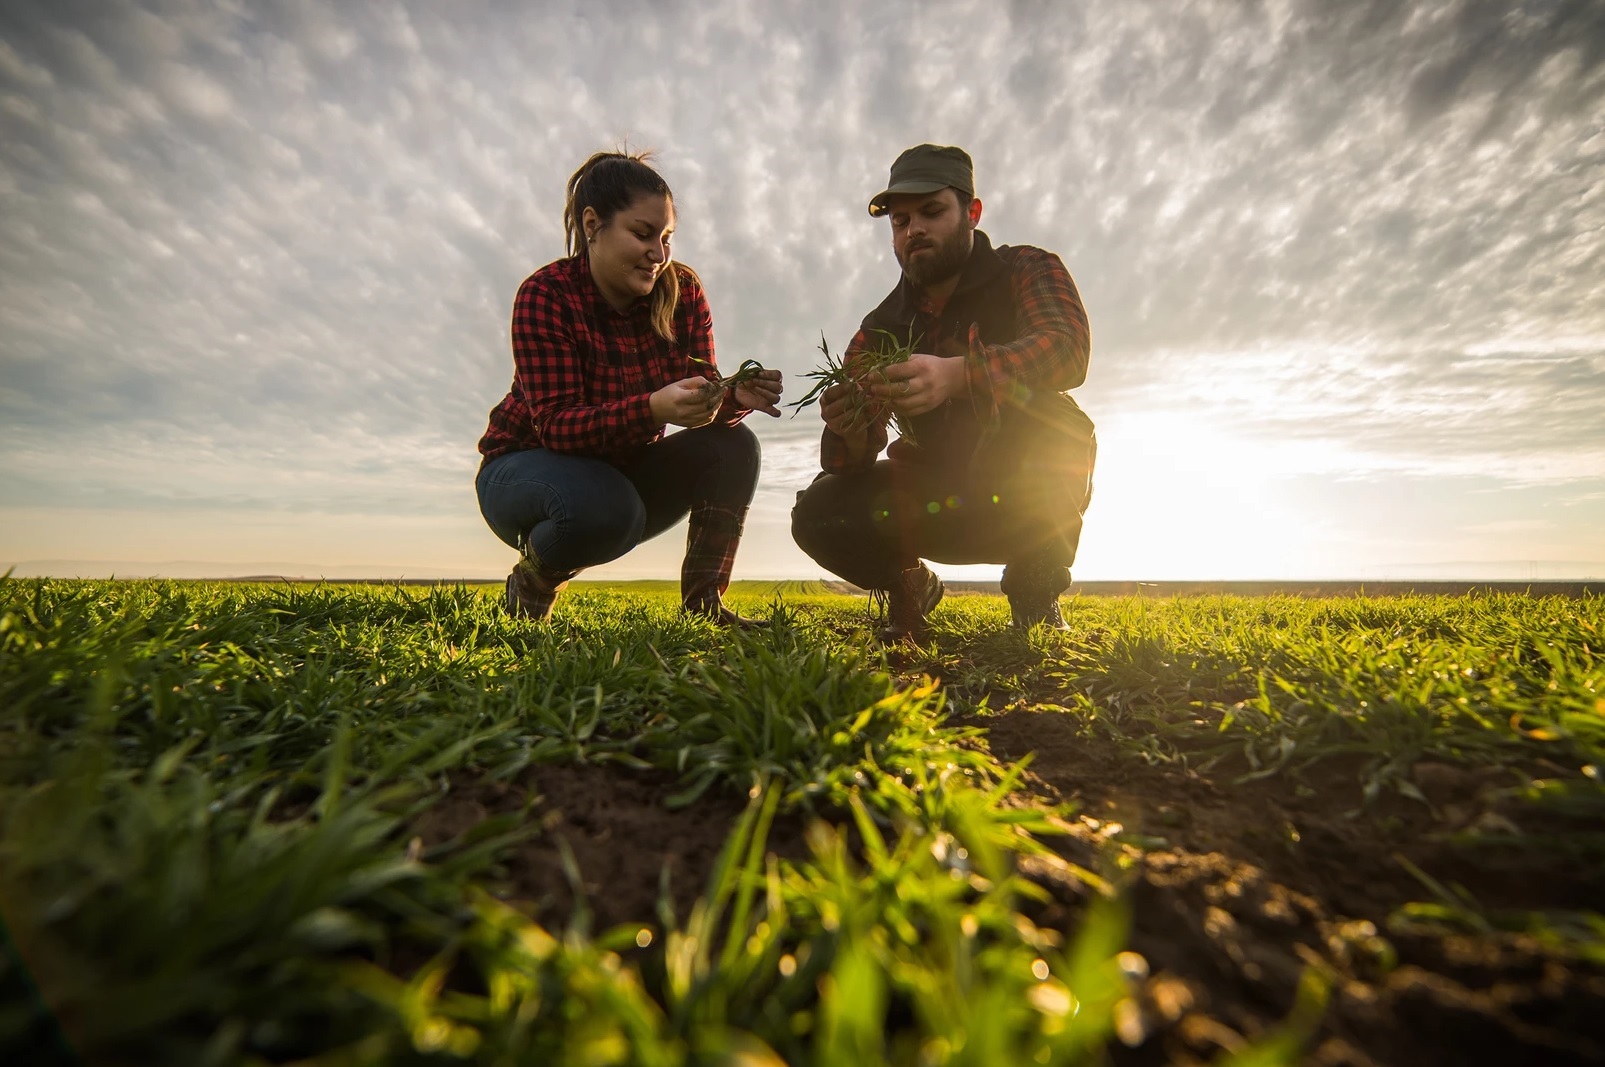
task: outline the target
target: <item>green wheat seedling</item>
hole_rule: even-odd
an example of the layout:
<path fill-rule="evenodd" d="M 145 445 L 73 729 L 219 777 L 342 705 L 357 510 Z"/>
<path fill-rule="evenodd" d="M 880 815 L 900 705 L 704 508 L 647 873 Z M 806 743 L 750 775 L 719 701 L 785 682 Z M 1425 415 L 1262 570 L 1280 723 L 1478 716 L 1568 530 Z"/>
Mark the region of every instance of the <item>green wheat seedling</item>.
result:
<path fill-rule="evenodd" d="M 733 374 L 708 380 L 702 388 L 709 393 L 738 387 L 757 378 L 767 370 L 759 360 L 747 359 L 740 364 Z M 708 361 L 692 357 L 693 361 L 710 367 L 714 366 Z"/>
<path fill-rule="evenodd" d="M 826 390 L 837 385 L 853 386 L 848 398 L 849 408 L 854 420 L 866 423 L 886 409 L 885 405 L 872 399 L 866 390 L 866 384 L 886 381 L 885 372 L 887 368 L 907 361 L 915 351 L 920 339 L 915 337 L 905 344 L 895 334 L 885 330 L 874 330 L 881 340 L 880 346 L 859 352 L 849 367 L 845 359 L 837 359 L 830 351 L 823 335 L 819 347 L 825 358 L 825 366 L 803 375 L 816 383 L 806 395 L 789 405 L 799 411 L 819 401 Z M 908 420 L 894 414 L 892 420 L 900 436 L 913 443 L 914 437 Z"/>
<path fill-rule="evenodd" d="M 749 359 L 743 361 L 734 373 L 728 376 L 721 377 L 718 382 L 719 388 L 734 388 L 756 378 L 767 371 L 762 363 L 754 359 Z"/>

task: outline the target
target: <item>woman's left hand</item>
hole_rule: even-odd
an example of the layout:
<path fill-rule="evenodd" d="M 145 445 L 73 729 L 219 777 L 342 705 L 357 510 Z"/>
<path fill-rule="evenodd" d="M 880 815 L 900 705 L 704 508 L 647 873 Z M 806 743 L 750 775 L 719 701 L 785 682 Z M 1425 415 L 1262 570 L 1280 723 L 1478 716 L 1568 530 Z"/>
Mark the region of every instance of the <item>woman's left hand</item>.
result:
<path fill-rule="evenodd" d="M 766 369 L 754 377 L 734 388 L 736 402 L 739 406 L 757 411 L 761 411 L 773 417 L 779 417 L 781 413 L 777 406 L 782 393 L 783 383 L 781 370 Z"/>

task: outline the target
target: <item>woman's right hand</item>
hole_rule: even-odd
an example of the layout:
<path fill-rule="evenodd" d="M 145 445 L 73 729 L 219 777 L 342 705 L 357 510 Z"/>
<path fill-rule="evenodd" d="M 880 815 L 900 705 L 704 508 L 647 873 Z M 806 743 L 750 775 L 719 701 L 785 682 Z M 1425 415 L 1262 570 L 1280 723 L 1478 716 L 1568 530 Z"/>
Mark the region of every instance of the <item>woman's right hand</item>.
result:
<path fill-rule="evenodd" d="M 650 394 L 651 411 L 660 426 L 675 425 L 687 428 L 696 428 L 710 423 L 719 410 L 725 391 L 716 387 L 715 383 L 705 377 L 691 377 L 668 385 Z"/>

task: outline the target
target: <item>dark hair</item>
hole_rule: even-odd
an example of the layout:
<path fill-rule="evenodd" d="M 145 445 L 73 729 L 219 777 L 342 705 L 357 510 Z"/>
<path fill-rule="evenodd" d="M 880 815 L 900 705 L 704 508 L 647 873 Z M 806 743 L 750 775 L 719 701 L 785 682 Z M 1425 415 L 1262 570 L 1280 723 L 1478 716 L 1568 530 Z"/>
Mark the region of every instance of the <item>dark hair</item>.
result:
<path fill-rule="evenodd" d="M 667 183 L 648 162 L 651 152 L 631 153 L 614 151 L 595 153 L 568 179 L 563 219 L 568 255 L 585 254 L 587 242 L 583 229 L 583 216 L 587 208 L 593 209 L 605 228 L 615 215 L 643 195 L 662 195 L 673 204 L 673 195 Z M 679 300 L 680 274 L 683 270 L 693 281 L 697 277 L 690 268 L 671 260 L 659 274 L 649 299 L 653 331 L 666 340 L 674 341 L 674 314 Z"/>

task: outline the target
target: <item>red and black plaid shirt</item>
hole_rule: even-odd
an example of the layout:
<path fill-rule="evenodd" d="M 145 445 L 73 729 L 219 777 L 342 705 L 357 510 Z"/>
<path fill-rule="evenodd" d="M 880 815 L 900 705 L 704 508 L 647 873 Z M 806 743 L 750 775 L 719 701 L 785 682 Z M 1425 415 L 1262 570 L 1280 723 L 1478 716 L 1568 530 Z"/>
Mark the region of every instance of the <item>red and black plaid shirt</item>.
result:
<path fill-rule="evenodd" d="M 692 376 L 717 378 L 711 315 L 702 286 L 688 269 L 680 269 L 680 295 L 674 318 L 675 342 L 666 341 L 652 330 L 648 300 L 642 299 L 624 313 L 611 308 L 593 281 L 585 255 L 557 260 L 525 279 L 515 299 L 511 329 L 514 369 L 512 389 L 490 413 L 488 428 L 477 446 L 486 461 L 509 452 L 537 448 L 617 460 L 660 438 L 664 432 L 651 413 L 650 395 L 660 388 Z M 714 420 L 727 426 L 741 420 L 749 411 L 737 405 L 731 390 Z"/>
<path fill-rule="evenodd" d="M 1046 390 L 1063 393 L 1084 383 L 1090 354 L 1090 332 L 1086 312 L 1074 282 L 1059 256 L 1029 245 L 999 246 L 994 252 L 1007 265 L 1016 309 L 1016 337 L 1010 343 L 982 344 L 978 330 L 972 326 L 967 337 L 949 337 L 938 333 L 922 337 L 921 351 L 944 353 L 955 347 L 965 352 L 965 373 L 971 409 L 982 425 L 990 424 L 1016 399 Z M 822 437 L 821 465 L 824 472 L 840 474 L 869 468 L 887 444 L 889 411 L 870 427 L 869 453 L 858 464 L 850 466 L 844 440 L 827 428 Z M 875 343 L 868 330 L 861 328 L 845 350 L 844 361 L 849 363 Z M 921 310 L 934 313 L 940 310 L 928 303 Z"/>

